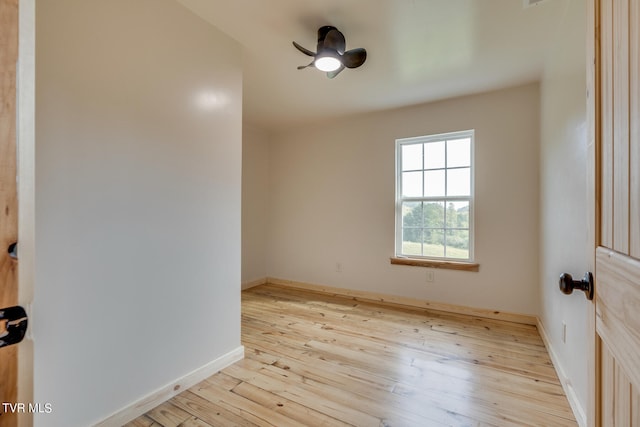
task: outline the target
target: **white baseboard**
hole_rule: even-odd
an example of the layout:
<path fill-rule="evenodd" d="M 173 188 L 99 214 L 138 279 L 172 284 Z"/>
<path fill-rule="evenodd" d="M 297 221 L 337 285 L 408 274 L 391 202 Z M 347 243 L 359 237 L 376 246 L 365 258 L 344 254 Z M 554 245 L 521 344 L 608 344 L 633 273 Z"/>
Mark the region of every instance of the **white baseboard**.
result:
<path fill-rule="evenodd" d="M 244 346 L 239 347 L 188 374 L 169 383 L 139 400 L 113 414 L 96 425 L 98 427 L 119 427 L 133 420 L 185 390 L 193 386 L 230 365 L 244 358 Z"/>
<path fill-rule="evenodd" d="M 566 374 L 554 349 L 543 325 L 541 320 L 537 319 L 537 327 L 540 335 L 550 356 L 550 357 L 573 412 L 577 422 L 580 427 L 587 427 L 587 421 L 586 414 L 583 407 L 578 398 L 574 388 Z"/>
<path fill-rule="evenodd" d="M 241 289 L 244 290 L 249 289 L 256 286 L 262 285 L 267 283 L 267 277 L 263 278 L 246 282 L 241 283 Z"/>

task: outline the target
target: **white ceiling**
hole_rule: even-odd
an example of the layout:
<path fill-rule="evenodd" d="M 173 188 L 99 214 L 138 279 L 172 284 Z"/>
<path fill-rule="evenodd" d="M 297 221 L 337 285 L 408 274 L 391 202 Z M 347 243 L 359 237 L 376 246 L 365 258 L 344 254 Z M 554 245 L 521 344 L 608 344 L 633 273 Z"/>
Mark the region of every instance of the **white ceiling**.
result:
<path fill-rule="evenodd" d="M 178 0 L 183 4 L 236 40 L 244 47 L 244 117 L 249 121 L 271 129 L 322 120 L 343 115 L 404 106 L 526 83 L 540 79 L 546 53 L 560 24 L 568 0 L 550 0 L 525 9 L 522 0 Z M 333 80 L 314 68 L 296 70 L 297 65 L 306 65 L 310 59 L 291 46 L 294 40 L 314 52 L 316 47 L 317 29 L 324 25 L 333 25 L 346 35 L 347 49 L 365 47 L 369 57 L 361 68 L 345 70 Z"/>

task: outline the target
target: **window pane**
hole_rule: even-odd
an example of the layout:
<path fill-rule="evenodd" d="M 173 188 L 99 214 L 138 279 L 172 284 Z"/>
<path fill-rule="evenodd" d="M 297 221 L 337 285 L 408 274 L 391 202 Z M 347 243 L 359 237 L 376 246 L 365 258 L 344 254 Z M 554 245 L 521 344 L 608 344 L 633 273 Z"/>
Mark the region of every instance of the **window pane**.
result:
<path fill-rule="evenodd" d="M 429 197 L 437 197 L 445 195 L 445 170 L 437 170 L 433 171 L 424 171 L 424 196 Z"/>
<path fill-rule="evenodd" d="M 447 168 L 456 167 L 470 166 L 470 141 L 469 137 L 464 139 L 452 140 L 447 141 Z"/>
<path fill-rule="evenodd" d="M 423 256 L 439 257 L 443 257 L 445 255 L 444 240 L 444 231 L 441 229 L 434 230 L 424 230 L 424 237 Z"/>
<path fill-rule="evenodd" d="M 410 145 L 402 145 L 402 171 L 413 170 L 422 170 L 422 144 L 412 144 Z"/>
<path fill-rule="evenodd" d="M 402 206 L 403 227 L 422 227 L 423 220 L 422 207 L 422 202 L 404 202 Z M 420 239 L 416 239 L 418 240 L 413 241 L 420 241 Z"/>
<path fill-rule="evenodd" d="M 462 228 L 469 229 L 469 202 L 449 202 L 447 206 L 447 217 L 446 221 L 447 225 L 447 228 Z"/>
<path fill-rule="evenodd" d="M 439 169 L 445 168 L 445 141 L 438 141 L 424 144 L 424 169 Z"/>
<path fill-rule="evenodd" d="M 446 257 L 450 258 L 465 259 L 469 259 L 469 230 L 447 230 L 446 243 L 447 244 L 446 251 Z"/>
<path fill-rule="evenodd" d="M 424 227 L 429 228 L 444 228 L 444 202 L 429 202 L 424 204 Z"/>
<path fill-rule="evenodd" d="M 402 172 L 402 195 L 405 197 L 422 197 L 422 172 Z"/>
<path fill-rule="evenodd" d="M 447 196 L 470 196 L 470 168 L 463 168 L 461 169 L 457 169 L 447 170 Z"/>
<path fill-rule="evenodd" d="M 403 229 L 403 233 L 402 252 L 403 255 L 415 255 L 422 256 L 422 247 L 421 243 L 422 237 L 422 233 L 421 229 Z M 416 238 L 417 236 L 417 240 L 413 240 Z"/>

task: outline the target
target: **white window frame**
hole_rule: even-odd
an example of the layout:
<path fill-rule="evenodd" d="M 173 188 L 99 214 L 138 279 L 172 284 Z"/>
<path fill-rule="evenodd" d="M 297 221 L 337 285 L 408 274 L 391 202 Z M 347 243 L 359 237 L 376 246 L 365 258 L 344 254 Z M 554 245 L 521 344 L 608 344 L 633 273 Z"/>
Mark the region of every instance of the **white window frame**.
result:
<path fill-rule="evenodd" d="M 474 262 L 474 244 L 475 238 L 474 215 L 474 206 L 475 192 L 474 188 L 475 164 L 475 130 L 468 130 L 416 137 L 396 139 L 396 207 L 395 220 L 396 224 L 395 231 L 395 256 L 401 258 L 413 258 L 439 261 Z M 470 195 L 462 197 L 456 196 L 430 197 L 402 197 L 402 146 L 408 145 L 459 139 L 470 138 Z M 445 211 L 448 202 L 463 201 L 468 201 L 469 205 L 469 259 L 432 256 L 406 255 L 402 253 L 403 243 L 403 224 L 402 207 L 403 203 L 411 201 L 426 202 L 440 201 L 445 203 Z M 444 227 L 446 236 L 446 219 Z M 448 169 L 445 161 L 445 171 Z M 424 172 L 424 158 L 422 168 Z"/>

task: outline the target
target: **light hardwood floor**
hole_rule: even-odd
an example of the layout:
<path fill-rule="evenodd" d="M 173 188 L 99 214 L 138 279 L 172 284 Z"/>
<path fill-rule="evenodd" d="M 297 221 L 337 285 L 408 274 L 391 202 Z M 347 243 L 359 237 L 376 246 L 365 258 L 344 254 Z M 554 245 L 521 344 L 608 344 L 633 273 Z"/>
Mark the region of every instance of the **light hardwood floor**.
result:
<path fill-rule="evenodd" d="M 242 340 L 245 347 L 245 359 L 227 368 L 128 424 L 127 427 L 148 426 L 302 426 L 575 426 L 576 422 L 542 341 L 535 327 L 531 326 L 432 311 L 364 302 L 346 298 L 270 285 L 263 285 L 243 292 L 242 301 Z"/>

